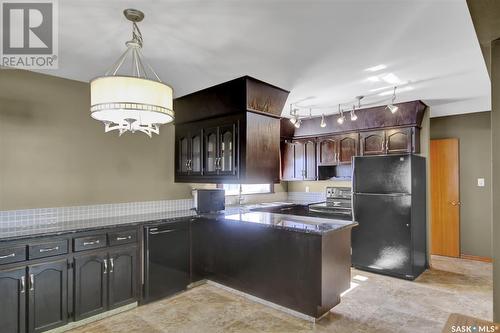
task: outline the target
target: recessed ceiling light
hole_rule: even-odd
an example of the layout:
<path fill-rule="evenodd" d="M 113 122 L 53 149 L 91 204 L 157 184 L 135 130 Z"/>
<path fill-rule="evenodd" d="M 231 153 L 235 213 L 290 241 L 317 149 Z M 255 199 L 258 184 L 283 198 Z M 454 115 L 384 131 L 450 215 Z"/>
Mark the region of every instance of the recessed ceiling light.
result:
<path fill-rule="evenodd" d="M 379 82 L 380 80 L 381 79 L 377 76 L 372 76 L 368 77 L 365 81 L 372 82 Z"/>
<path fill-rule="evenodd" d="M 389 84 L 394 85 L 398 85 L 402 83 L 400 79 L 394 74 L 393 73 L 389 73 L 382 76 L 381 77 L 382 80 Z"/>
<path fill-rule="evenodd" d="M 387 66 L 383 64 L 379 64 L 381 65 L 378 65 L 371 67 L 365 69 L 365 71 L 375 72 L 378 71 L 382 70 L 387 68 Z"/>

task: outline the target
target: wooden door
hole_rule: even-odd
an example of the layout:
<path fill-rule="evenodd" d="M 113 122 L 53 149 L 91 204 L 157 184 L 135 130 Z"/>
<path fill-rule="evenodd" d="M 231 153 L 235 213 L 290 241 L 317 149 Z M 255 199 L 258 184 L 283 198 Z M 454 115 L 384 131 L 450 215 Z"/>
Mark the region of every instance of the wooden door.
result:
<path fill-rule="evenodd" d="M 75 257 L 74 262 L 75 267 L 74 271 L 75 305 L 74 303 L 75 319 L 78 320 L 103 312 L 107 309 L 107 302 L 108 272 L 109 266 L 106 252 Z"/>
<path fill-rule="evenodd" d="M 34 265 L 28 267 L 28 274 L 29 278 L 28 285 L 29 298 L 28 309 L 28 332 L 33 333 L 46 331 L 63 325 L 67 323 L 68 316 L 67 303 L 68 298 L 67 291 L 67 284 L 68 280 L 67 271 L 67 259 Z"/>
<path fill-rule="evenodd" d="M 431 174 L 431 254 L 455 257 L 459 257 L 460 253 L 460 234 L 459 230 L 460 218 L 459 177 L 459 143 L 457 138 L 448 139 L 431 140 L 430 154 Z"/>
<path fill-rule="evenodd" d="M 408 153 L 412 152 L 413 148 L 412 132 L 412 128 L 400 128 L 396 129 L 386 130 L 386 150 L 388 154 L 397 153 Z"/>
<path fill-rule="evenodd" d="M 305 155 L 305 166 L 304 179 L 309 180 L 316 180 L 316 172 L 317 168 L 316 163 L 316 143 L 311 140 L 307 140 L 309 141 L 305 141 L 304 145 Z"/>
<path fill-rule="evenodd" d="M 294 147 L 295 153 L 294 158 L 295 156 L 294 163 L 294 179 L 296 180 L 300 180 L 304 179 L 305 175 L 305 151 L 304 142 L 302 141 L 294 141 Z"/>
<path fill-rule="evenodd" d="M 338 153 L 337 155 L 339 164 L 348 164 L 352 163 L 352 157 L 357 155 L 358 149 L 358 144 L 359 138 L 357 133 L 345 135 L 340 137 L 338 141 Z"/>
<path fill-rule="evenodd" d="M 114 308 L 122 306 L 137 300 L 137 247 L 130 247 L 125 249 L 115 250 L 109 253 L 109 307 Z"/>
<path fill-rule="evenodd" d="M 288 181 L 294 179 L 295 171 L 294 169 L 295 165 L 295 153 L 294 144 L 290 142 L 284 142 L 282 145 L 282 163 L 281 161 L 282 169 L 282 180 Z"/>
<path fill-rule="evenodd" d="M 26 320 L 26 292 L 27 288 L 26 279 L 26 268 L 24 265 L 23 267 L 5 271 L 0 271 L 0 332 L 5 332 L 20 333 L 25 332 Z"/>
<path fill-rule="evenodd" d="M 382 131 L 360 132 L 361 150 L 361 155 L 378 155 L 385 154 L 385 131 L 381 130 Z"/>
<path fill-rule="evenodd" d="M 318 141 L 318 165 L 335 165 L 337 162 L 337 141 L 333 138 L 320 138 Z"/>

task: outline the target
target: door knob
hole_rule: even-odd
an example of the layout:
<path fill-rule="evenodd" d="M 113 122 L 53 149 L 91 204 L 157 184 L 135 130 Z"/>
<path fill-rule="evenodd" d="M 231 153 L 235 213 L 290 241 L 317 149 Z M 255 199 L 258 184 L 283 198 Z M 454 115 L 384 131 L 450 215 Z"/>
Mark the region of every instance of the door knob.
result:
<path fill-rule="evenodd" d="M 460 203 L 462 202 L 452 201 L 449 203 L 453 206 L 459 206 L 462 204 Z"/>

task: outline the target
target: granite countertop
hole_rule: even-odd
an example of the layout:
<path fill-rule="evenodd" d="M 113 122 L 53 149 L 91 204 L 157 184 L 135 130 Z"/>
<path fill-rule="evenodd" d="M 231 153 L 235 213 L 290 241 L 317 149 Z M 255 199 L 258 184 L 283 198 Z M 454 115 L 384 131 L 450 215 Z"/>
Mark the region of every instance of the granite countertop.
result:
<path fill-rule="evenodd" d="M 238 214 L 225 214 L 224 220 L 229 221 L 242 222 L 259 224 L 275 228 L 306 233 L 323 234 L 342 230 L 347 228 L 351 228 L 358 225 L 358 222 L 335 219 L 314 217 L 282 214 L 265 212 L 242 212 Z"/>

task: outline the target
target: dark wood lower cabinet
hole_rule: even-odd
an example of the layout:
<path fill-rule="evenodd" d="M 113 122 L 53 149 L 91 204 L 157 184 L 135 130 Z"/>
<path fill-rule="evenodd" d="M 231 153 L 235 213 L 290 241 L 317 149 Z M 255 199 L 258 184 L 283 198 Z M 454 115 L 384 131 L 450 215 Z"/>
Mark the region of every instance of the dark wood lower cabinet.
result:
<path fill-rule="evenodd" d="M 135 301 L 137 296 L 137 283 L 136 279 L 137 275 L 137 248 L 135 247 L 109 251 L 109 308 L 115 308 Z"/>
<path fill-rule="evenodd" d="M 23 267 L 5 271 L 0 271 L 0 332 L 11 333 L 18 333 L 25 332 L 26 328 L 26 268 L 24 265 Z"/>
<path fill-rule="evenodd" d="M 63 325 L 67 323 L 68 319 L 67 302 L 68 304 L 67 289 L 68 276 L 67 271 L 67 259 L 28 266 L 28 281 L 27 285 L 29 295 L 28 300 L 28 332 L 33 333 L 46 331 Z"/>
<path fill-rule="evenodd" d="M 107 251 L 101 253 L 79 256 L 74 258 L 74 303 L 75 320 L 78 320 L 95 315 L 106 310 L 108 298 L 107 295 L 108 281 L 107 276 L 108 272 Z"/>

